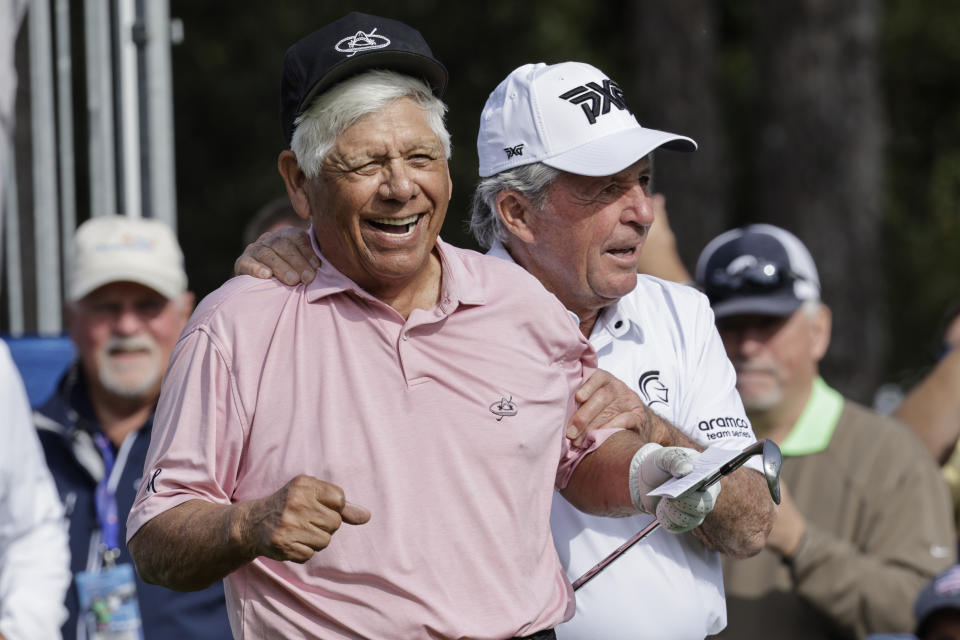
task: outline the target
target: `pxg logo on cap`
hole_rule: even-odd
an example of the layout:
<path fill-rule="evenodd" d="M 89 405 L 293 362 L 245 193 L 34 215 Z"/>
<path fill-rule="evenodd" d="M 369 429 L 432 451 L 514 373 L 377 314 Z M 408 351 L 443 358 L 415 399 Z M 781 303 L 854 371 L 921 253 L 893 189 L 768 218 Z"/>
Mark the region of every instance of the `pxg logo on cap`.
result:
<path fill-rule="evenodd" d="M 596 124 L 598 117 L 611 111 L 611 105 L 620 110 L 625 110 L 632 115 L 632 111 L 627 105 L 622 91 L 617 83 L 607 78 L 603 78 L 600 84 L 593 81 L 587 82 L 561 94 L 559 98 L 581 107 L 590 125 Z"/>

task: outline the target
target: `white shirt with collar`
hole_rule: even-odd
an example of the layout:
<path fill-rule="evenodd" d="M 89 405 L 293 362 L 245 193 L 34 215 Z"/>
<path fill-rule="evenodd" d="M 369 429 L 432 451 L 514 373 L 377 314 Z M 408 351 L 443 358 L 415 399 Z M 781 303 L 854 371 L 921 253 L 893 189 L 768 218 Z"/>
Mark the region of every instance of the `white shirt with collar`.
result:
<path fill-rule="evenodd" d="M 589 339 L 598 354 L 599 367 L 613 374 L 638 393 L 646 405 L 703 446 L 718 445 L 739 451 L 756 440 L 735 387 L 736 375 L 722 345 L 707 298 L 694 288 L 639 274 L 637 288 L 601 313 Z M 559 639 L 701 639 L 726 627 L 726 610 L 719 553 L 708 550 L 691 533 L 677 535 L 658 528 L 576 592 L 576 616 L 556 629 Z M 551 518 L 552 531 L 559 556 L 571 582 L 579 577 L 654 519 L 645 514 L 624 518 L 607 518 L 583 514 L 555 493 Z M 511 260 L 503 245 L 496 243 L 487 254 Z M 746 464 L 760 472 L 760 462 L 755 458 Z"/>

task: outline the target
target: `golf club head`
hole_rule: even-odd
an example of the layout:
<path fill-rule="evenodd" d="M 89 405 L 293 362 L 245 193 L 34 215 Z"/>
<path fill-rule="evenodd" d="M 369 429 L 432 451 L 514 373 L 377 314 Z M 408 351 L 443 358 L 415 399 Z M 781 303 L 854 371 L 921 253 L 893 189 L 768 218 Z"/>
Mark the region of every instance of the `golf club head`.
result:
<path fill-rule="evenodd" d="M 781 501 L 781 496 L 779 479 L 782 463 L 782 455 L 780 449 L 776 443 L 769 439 L 763 439 L 762 464 L 764 476 L 766 480 L 770 494 L 775 504 L 779 505 Z"/>

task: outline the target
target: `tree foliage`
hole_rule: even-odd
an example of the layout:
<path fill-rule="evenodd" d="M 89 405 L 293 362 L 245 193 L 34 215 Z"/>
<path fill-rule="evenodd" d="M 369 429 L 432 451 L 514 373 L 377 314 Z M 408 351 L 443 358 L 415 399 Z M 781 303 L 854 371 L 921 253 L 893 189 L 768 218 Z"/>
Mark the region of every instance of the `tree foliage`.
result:
<path fill-rule="evenodd" d="M 697 154 L 659 154 L 656 165 L 657 186 L 666 193 L 682 256 L 689 268 L 705 241 L 728 226 L 770 220 L 798 232 L 821 262 L 828 298 L 844 316 L 835 335 L 834 384 L 863 398 L 875 383 L 898 378 L 929 361 L 931 335 L 942 309 L 960 293 L 960 224 L 960 84 L 955 80 L 960 61 L 960 6 L 948 1 L 862 0 L 846 3 L 802 0 L 768 3 L 746 0 L 623 0 L 597 5 L 570 0 L 493 1 L 471 4 L 416 0 L 403 3 L 369 0 L 350 7 L 309 1 L 206 3 L 172 0 L 171 13 L 184 21 L 186 38 L 173 52 L 180 229 L 194 289 L 202 296 L 225 280 L 239 251 L 243 224 L 263 203 L 284 192 L 275 165 L 282 143 L 277 113 L 282 52 L 294 41 L 351 9 L 397 18 L 418 27 L 451 74 L 446 98 L 455 153 L 451 164 L 455 190 L 442 235 L 456 244 L 475 247 L 464 226 L 476 176 L 475 127 L 486 96 L 511 69 L 524 62 L 580 60 L 597 65 L 619 81 L 642 124 L 690 134 L 702 144 Z"/>

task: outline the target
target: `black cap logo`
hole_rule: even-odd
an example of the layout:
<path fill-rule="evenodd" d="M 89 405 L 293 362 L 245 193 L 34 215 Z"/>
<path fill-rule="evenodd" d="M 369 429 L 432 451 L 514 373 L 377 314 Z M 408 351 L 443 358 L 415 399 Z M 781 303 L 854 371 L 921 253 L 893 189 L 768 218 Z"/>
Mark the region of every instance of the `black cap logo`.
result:
<path fill-rule="evenodd" d="M 351 57 L 357 53 L 372 50 L 385 48 L 392 43 L 387 37 L 376 34 L 376 27 L 369 34 L 361 30 L 354 35 L 343 38 L 335 46 L 336 50 L 343 53 L 348 53 L 347 57 Z"/>

